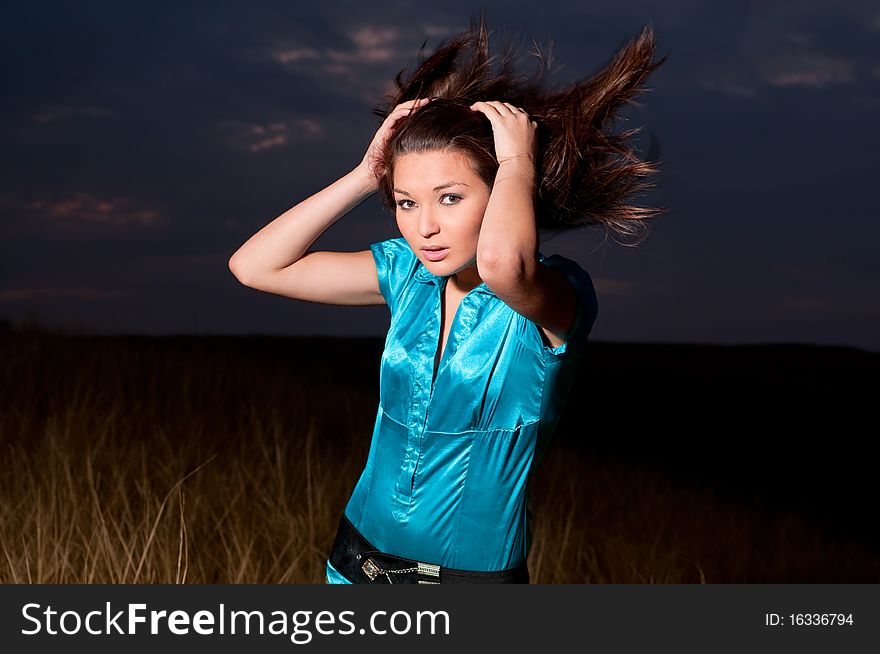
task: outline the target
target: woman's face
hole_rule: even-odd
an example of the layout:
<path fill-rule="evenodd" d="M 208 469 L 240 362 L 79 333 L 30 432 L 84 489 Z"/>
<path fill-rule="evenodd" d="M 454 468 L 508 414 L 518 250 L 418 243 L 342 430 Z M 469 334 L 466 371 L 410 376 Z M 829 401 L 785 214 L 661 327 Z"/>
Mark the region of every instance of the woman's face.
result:
<path fill-rule="evenodd" d="M 449 276 L 475 264 L 480 229 L 491 191 L 484 182 L 470 167 L 466 156 L 457 152 L 431 151 L 424 153 L 409 153 L 397 158 L 394 165 L 394 197 L 396 204 L 396 218 L 400 232 L 420 260 L 431 273 L 440 276 Z M 435 253 L 428 252 L 427 247 L 440 247 L 444 249 Z"/>

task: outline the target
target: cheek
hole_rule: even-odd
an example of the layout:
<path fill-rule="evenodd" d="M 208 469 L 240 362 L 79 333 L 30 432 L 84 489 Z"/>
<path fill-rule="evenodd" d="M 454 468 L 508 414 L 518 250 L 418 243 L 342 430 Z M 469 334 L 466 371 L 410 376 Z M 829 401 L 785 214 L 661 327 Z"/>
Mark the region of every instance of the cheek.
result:
<path fill-rule="evenodd" d="M 471 225 L 471 229 L 472 233 L 479 234 L 482 226 L 483 219 L 483 215 L 480 215 L 472 220 Z"/>

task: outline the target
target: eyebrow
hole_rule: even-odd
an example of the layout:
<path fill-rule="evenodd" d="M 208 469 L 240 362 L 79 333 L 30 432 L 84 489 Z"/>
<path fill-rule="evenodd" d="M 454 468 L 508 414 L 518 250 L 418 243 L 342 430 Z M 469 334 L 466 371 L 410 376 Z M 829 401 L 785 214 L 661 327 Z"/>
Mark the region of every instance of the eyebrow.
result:
<path fill-rule="evenodd" d="M 434 188 L 433 191 L 438 191 L 447 188 L 459 185 L 469 187 L 466 183 L 451 181 L 440 185 Z M 394 192 L 406 195 L 413 195 L 406 191 L 396 188 L 392 190 Z"/>

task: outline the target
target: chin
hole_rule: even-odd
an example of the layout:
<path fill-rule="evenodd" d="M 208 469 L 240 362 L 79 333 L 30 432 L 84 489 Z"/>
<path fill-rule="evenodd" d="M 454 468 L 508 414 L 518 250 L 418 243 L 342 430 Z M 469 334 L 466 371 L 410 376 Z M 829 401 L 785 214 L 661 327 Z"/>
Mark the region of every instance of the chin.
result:
<path fill-rule="evenodd" d="M 433 261 L 423 260 L 423 264 L 432 272 L 437 275 L 446 275 L 453 274 L 463 267 L 458 263 L 450 260 L 448 256 L 440 261 Z"/>
<path fill-rule="evenodd" d="M 423 265 L 433 274 L 439 276 L 444 276 L 450 274 L 447 272 L 448 268 L 445 261 L 435 262 L 428 261 L 422 260 Z"/>

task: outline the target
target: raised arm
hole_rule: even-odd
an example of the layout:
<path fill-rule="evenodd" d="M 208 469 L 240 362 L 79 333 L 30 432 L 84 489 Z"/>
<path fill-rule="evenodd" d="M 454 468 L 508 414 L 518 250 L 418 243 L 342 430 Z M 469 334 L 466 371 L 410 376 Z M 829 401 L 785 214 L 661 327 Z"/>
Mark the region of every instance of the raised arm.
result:
<path fill-rule="evenodd" d="M 385 172 L 375 167 L 376 156 L 390 135 L 397 121 L 429 100 L 420 99 L 400 104 L 388 115 L 374 137 L 361 163 L 340 179 L 286 211 L 256 233 L 233 254 L 229 261 L 230 270 L 240 282 L 249 287 L 279 295 L 307 301 L 330 304 L 354 305 L 385 304 L 380 290 L 376 266 L 369 248 L 356 252 L 313 251 L 308 249 L 322 233 L 378 189 L 377 177 Z"/>
<path fill-rule="evenodd" d="M 330 304 L 363 305 L 385 303 L 379 288 L 376 266 L 369 250 L 357 252 L 325 252 L 308 250 L 313 242 L 334 223 L 374 192 L 377 188 L 364 169 L 358 167 L 322 190 L 289 209 L 257 232 L 234 253 L 229 261 L 229 268 L 238 280 L 246 286 L 271 293 L 302 300 Z"/>

